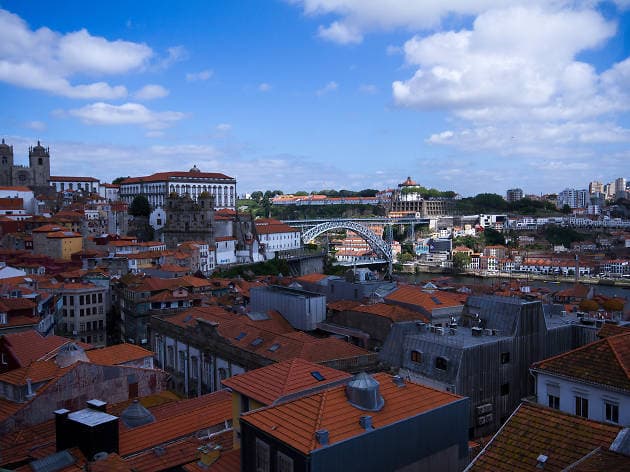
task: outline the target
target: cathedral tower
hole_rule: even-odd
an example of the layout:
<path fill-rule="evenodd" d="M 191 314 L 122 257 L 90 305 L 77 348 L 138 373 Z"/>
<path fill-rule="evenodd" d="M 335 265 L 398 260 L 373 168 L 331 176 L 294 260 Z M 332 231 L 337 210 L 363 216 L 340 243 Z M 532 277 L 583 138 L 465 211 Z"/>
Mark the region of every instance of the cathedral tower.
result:
<path fill-rule="evenodd" d="M 33 174 L 33 185 L 38 186 L 48 186 L 50 177 L 50 157 L 49 148 L 44 148 L 38 140 L 37 146 L 29 148 L 29 166 L 32 170 Z"/>
<path fill-rule="evenodd" d="M 0 144 L 0 186 L 12 186 L 12 169 L 14 161 L 13 146 L 6 145 L 4 138 L 3 138 Z"/>

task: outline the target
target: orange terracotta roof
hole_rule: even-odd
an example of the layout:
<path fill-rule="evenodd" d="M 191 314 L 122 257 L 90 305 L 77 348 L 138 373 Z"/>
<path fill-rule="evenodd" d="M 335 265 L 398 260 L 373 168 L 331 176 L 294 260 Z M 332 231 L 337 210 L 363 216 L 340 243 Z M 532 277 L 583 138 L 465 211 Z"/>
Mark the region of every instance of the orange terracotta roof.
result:
<path fill-rule="evenodd" d="M 232 236 L 224 236 L 220 237 L 216 237 L 215 240 L 216 242 L 229 241 L 236 241 L 236 238 Z"/>
<path fill-rule="evenodd" d="M 630 456 L 625 455 L 607 450 L 603 449 L 599 449 L 576 462 L 570 467 L 570 472 L 600 472 L 604 471 L 609 472 L 626 472 L 630 470 Z"/>
<path fill-rule="evenodd" d="M 0 382 L 19 386 L 28 384 L 26 379 L 31 379 L 32 383 L 37 383 L 53 379 L 64 373 L 66 369 L 62 369 L 56 365 L 54 361 L 43 360 L 39 361 L 35 361 L 27 366 L 11 370 L 0 375 Z"/>
<path fill-rule="evenodd" d="M 99 180 L 95 178 L 91 177 L 85 177 L 65 176 L 50 176 L 49 181 L 58 182 L 99 182 Z"/>
<path fill-rule="evenodd" d="M 133 472 L 129 464 L 126 463 L 124 459 L 120 457 L 117 453 L 110 453 L 104 458 L 96 461 L 90 462 L 89 467 L 89 472 Z"/>
<path fill-rule="evenodd" d="M 593 383 L 630 391 L 630 332 L 607 337 L 567 352 L 533 364 L 532 369 L 542 372 L 556 374 Z"/>
<path fill-rule="evenodd" d="M 622 326 L 611 323 L 605 323 L 602 327 L 598 332 L 597 336 L 600 338 L 604 338 L 615 335 L 625 333 L 630 333 L 630 326 Z"/>
<path fill-rule="evenodd" d="M 73 341 L 70 339 L 54 335 L 44 337 L 39 333 L 35 329 L 16 333 L 9 333 L 2 336 L 3 341 L 12 355 L 16 360 L 20 366 L 26 366 L 36 360 L 50 358 L 50 355 L 56 354 L 57 350 L 62 346 Z M 92 347 L 87 344 L 77 343 L 86 350 Z"/>
<path fill-rule="evenodd" d="M 169 470 L 193 461 L 199 457 L 199 453 L 198 448 L 207 443 L 208 440 L 202 441 L 196 438 L 188 437 L 167 445 L 155 447 L 147 451 L 129 458 L 124 462 L 132 471 L 139 472 L 151 472 L 159 470 Z"/>
<path fill-rule="evenodd" d="M 5 210 L 21 210 L 24 206 L 22 198 L 0 198 L 0 209 Z"/>
<path fill-rule="evenodd" d="M 232 400 L 231 395 L 227 390 L 223 390 L 189 400 L 185 400 L 176 404 L 171 403 L 151 411 L 156 418 L 155 422 L 127 430 L 122 424 L 120 432 L 120 454 L 124 456 L 146 450 L 158 445 L 191 435 L 198 431 L 222 424 L 227 420 L 232 420 Z M 190 405 L 181 405 L 181 403 L 190 403 Z"/>
<path fill-rule="evenodd" d="M 26 298 L 6 298 L 4 299 L 0 299 L 0 311 L 9 312 L 17 310 L 31 310 L 38 305 L 30 299 Z M 23 290 L 23 294 L 27 290 Z"/>
<path fill-rule="evenodd" d="M 202 179 L 210 179 L 233 180 L 233 178 L 221 173 L 192 172 L 180 171 L 167 172 L 155 173 L 148 176 L 128 178 L 124 180 L 119 184 L 122 185 L 141 182 L 152 182 L 167 181 L 173 178 L 195 179 L 193 180 Z"/>
<path fill-rule="evenodd" d="M 376 303 L 369 305 L 359 305 L 349 309 L 351 311 L 370 314 L 390 319 L 392 322 L 411 321 L 420 320 L 428 323 L 430 320 L 420 313 L 418 312 L 395 305 L 391 305 L 383 303 Z"/>
<path fill-rule="evenodd" d="M 264 405 L 270 405 L 279 401 L 283 398 L 293 394 L 332 384 L 336 384 L 351 377 L 348 373 L 310 362 L 298 358 L 274 364 L 247 372 L 224 380 L 223 385 Z M 320 373 L 324 380 L 319 381 L 311 374 L 316 371 Z"/>
<path fill-rule="evenodd" d="M 334 444 L 365 433 L 359 422 L 360 417 L 366 413 L 350 404 L 347 398 L 344 385 L 333 388 L 278 405 L 246 413 L 241 416 L 241 422 L 249 423 L 269 435 L 303 453 L 307 454 L 322 446 L 315 440 L 315 431 L 322 429 L 329 430 L 329 444 Z M 380 383 L 379 390 L 385 401 L 381 411 L 370 412 L 374 427 L 378 429 L 462 399 L 464 397 L 408 382 L 404 388 L 394 384 L 390 375 L 381 372 L 372 377 Z"/>
<path fill-rule="evenodd" d="M 209 466 L 203 466 L 199 464 L 199 461 L 193 462 L 184 466 L 183 469 L 187 472 L 241 472 L 241 453 L 240 449 L 235 449 L 227 452 L 222 452 L 219 458 Z"/>
<path fill-rule="evenodd" d="M 134 344 L 125 343 L 87 351 L 86 354 L 92 363 L 102 365 L 118 365 L 133 361 L 134 361 L 153 356 L 152 352 Z"/>
<path fill-rule="evenodd" d="M 317 273 L 311 273 L 313 274 L 309 274 L 301 276 L 296 278 L 296 280 L 298 283 L 303 281 L 304 282 L 316 283 L 321 281 L 329 277 L 329 275 Z"/>
<path fill-rule="evenodd" d="M 411 285 L 400 285 L 398 288 L 385 297 L 385 301 L 399 302 L 407 304 L 419 306 L 430 312 L 434 309 L 439 308 L 446 308 L 464 305 L 467 298 L 466 294 L 446 292 L 438 290 L 426 291 L 419 286 Z M 440 301 L 442 303 L 436 303 L 434 298 Z"/>
<path fill-rule="evenodd" d="M 259 224 L 257 219 L 256 222 L 256 232 L 259 234 L 269 234 L 292 233 L 298 233 L 301 231 L 298 229 L 282 223 L 276 224 Z"/>
<path fill-rule="evenodd" d="M 10 190 L 24 192 L 29 192 L 33 191 L 30 188 L 22 186 L 0 186 L 0 191 L 5 191 Z"/>
<path fill-rule="evenodd" d="M 600 423 L 535 404 L 522 403 L 471 465 L 470 471 L 512 472 L 517 471 L 537 471 L 537 457 L 542 454 L 548 457 L 544 471 L 561 471 L 599 447 L 607 448 L 612 444 L 622 426 Z"/>
<path fill-rule="evenodd" d="M 357 306 L 361 305 L 361 303 L 357 301 L 351 300 L 338 300 L 336 301 L 332 301 L 327 303 L 327 307 L 331 310 L 336 311 L 343 311 L 350 310 Z"/>

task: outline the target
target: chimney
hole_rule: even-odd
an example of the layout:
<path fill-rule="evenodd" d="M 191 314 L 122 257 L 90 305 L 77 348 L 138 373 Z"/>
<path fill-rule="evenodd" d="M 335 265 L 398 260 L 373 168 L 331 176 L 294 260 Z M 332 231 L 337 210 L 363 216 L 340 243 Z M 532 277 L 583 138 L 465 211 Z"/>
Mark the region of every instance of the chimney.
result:
<path fill-rule="evenodd" d="M 28 400 L 32 399 L 35 395 L 32 388 L 32 380 L 31 378 L 27 378 L 26 380 L 27 384 L 27 392 L 26 397 Z"/>
<path fill-rule="evenodd" d="M 88 408 L 105 413 L 106 413 L 107 403 L 103 401 L 97 399 L 93 399 L 88 401 L 87 400 L 87 404 Z"/>
<path fill-rule="evenodd" d="M 66 409 L 60 409 L 55 411 L 54 410 L 55 420 L 56 450 L 58 452 L 66 449 L 72 446 L 68 432 L 67 423 L 67 417 L 70 411 Z"/>
<path fill-rule="evenodd" d="M 315 437 L 317 441 L 320 445 L 324 446 L 329 444 L 329 431 L 326 429 L 320 429 L 322 430 L 317 430 L 315 433 Z"/>
<path fill-rule="evenodd" d="M 372 416 L 367 415 L 363 415 L 362 417 L 361 415 L 359 422 L 362 428 L 366 430 L 367 431 L 374 429 L 372 423 Z"/>

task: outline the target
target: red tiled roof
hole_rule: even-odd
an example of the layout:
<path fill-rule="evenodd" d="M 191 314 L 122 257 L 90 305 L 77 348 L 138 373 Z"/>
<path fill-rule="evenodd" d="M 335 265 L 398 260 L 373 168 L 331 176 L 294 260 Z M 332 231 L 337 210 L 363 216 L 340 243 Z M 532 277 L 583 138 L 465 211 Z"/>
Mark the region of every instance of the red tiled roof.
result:
<path fill-rule="evenodd" d="M 348 373 L 309 362 L 299 358 L 274 364 L 247 372 L 224 380 L 223 385 L 265 405 L 271 405 L 286 396 L 339 382 L 352 377 Z M 319 372 L 325 380 L 319 381 L 311 374 L 315 371 Z"/>
<path fill-rule="evenodd" d="M 329 432 L 329 444 L 334 444 L 364 433 L 364 429 L 360 426 L 359 419 L 365 412 L 351 405 L 346 397 L 345 386 L 339 386 L 278 405 L 246 413 L 241 416 L 241 422 L 248 423 L 295 449 L 306 454 L 320 447 L 315 438 L 315 431 L 326 428 Z M 385 401 L 381 411 L 370 412 L 374 427 L 378 429 L 462 399 L 460 396 L 408 382 L 403 389 L 394 384 L 390 375 L 380 372 L 372 377 L 380 383 L 379 390 Z"/>
<path fill-rule="evenodd" d="M 542 372 L 556 374 L 580 380 L 630 391 L 630 332 L 607 337 L 567 352 L 533 364 L 532 369 Z"/>
<path fill-rule="evenodd" d="M 336 311 L 343 311 L 350 310 L 357 306 L 361 305 L 361 303 L 357 301 L 351 300 L 338 300 L 336 301 L 332 301 L 327 303 L 327 307 L 331 310 Z"/>
<path fill-rule="evenodd" d="M 439 308 L 445 308 L 464 305 L 467 295 L 459 293 L 454 293 L 436 290 L 426 291 L 420 287 L 413 285 L 400 285 L 398 288 L 385 297 L 385 300 L 419 306 L 430 312 L 434 309 Z M 434 298 L 440 301 L 442 303 L 436 303 Z"/>
<path fill-rule="evenodd" d="M 222 451 L 220 457 L 208 467 L 199 465 L 199 461 L 193 462 L 184 466 L 183 469 L 187 472 L 241 472 L 241 453 L 240 449 L 235 449 L 224 453 Z"/>
<path fill-rule="evenodd" d="M 604 471 L 609 472 L 626 472 L 630 470 L 630 457 L 622 454 L 603 449 L 600 449 L 595 451 L 591 454 L 573 464 L 570 469 L 571 472 L 600 472 Z"/>
<path fill-rule="evenodd" d="M 600 423 L 535 404 L 522 403 L 471 465 L 470 471 L 512 472 L 517 471 L 537 471 L 537 457 L 542 454 L 548 457 L 544 467 L 545 471 L 561 471 L 599 447 L 608 448 L 622 428 L 615 425 Z"/>
<path fill-rule="evenodd" d="M 224 390 L 174 404 L 170 403 L 151 410 L 157 420 L 153 423 L 129 429 L 122 426 L 120 432 L 120 454 L 124 456 L 143 451 L 158 445 L 191 435 L 198 431 L 221 424 L 228 420 L 232 419 L 232 400 L 231 395 L 228 391 Z"/>
<path fill-rule="evenodd" d="M 50 176 L 49 181 L 50 182 L 99 182 L 99 180 L 95 178 L 91 177 L 85 177 L 65 176 Z"/>
<path fill-rule="evenodd" d="M 51 335 L 44 337 L 38 332 L 34 330 L 29 330 L 21 332 L 5 334 L 2 338 L 4 343 L 7 345 L 8 350 L 16 360 L 20 366 L 26 366 L 36 360 L 49 358 L 50 355 L 55 353 L 62 346 L 73 341 L 69 339 L 55 335 Z M 92 347 L 89 344 L 77 343 L 86 350 Z"/>
<path fill-rule="evenodd" d="M 615 335 L 625 333 L 630 333 L 630 326 L 622 326 L 610 323 L 605 323 L 599 331 L 598 330 L 597 336 L 600 338 L 604 338 Z"/>
<path fill-rule="evenodd" d="M 221 173 L 192 172 L 180 171 L 172 171 L 170 172 L 165 172 L 155 173 L 148 176 L 127 178 L 120 183 L 121 186 L 127 184 L 142 182 L 154 182 L 167 181 L 173 178 L 195 179 L 193 180 L 202 179 L 212 179 L 233 180 L 233 178 Z"/>
<path fill-rule="evenodd" d="M 5 210 L 20 210 L 24 208 L 23 199 L 21 198 L 0 198 L 0 209 Z"/>
<path fill-rule="evenodd" d="M 26 385 L 27 383 L 26 379 L 31 379 L 32 383 L 37 383 L 49 380 L 57 377 L 66 370 L 61 368 L 53 361 L 42 361 L 35 361 L 27 366 L 11 370 L 0 375 L 0 382 L 16 385 Z"/>
<path fill-rule="evenodd" d="M 301 276 L 296 278 L 297 283 L 304 282 L 316 283 L 321 281 L 321 280 L 325 279 L 330 276 L 325 274 L 315 273 L 311 273 L 313 274 L 309 274 Z"/>
<path fill-rule="evenodd" d="M 351 311 L 370 314 L 390 319 L 393 322 L 409 321 L 420 320 L 426 322 L 430 320 L 423 315 L 415 311 L 411 310 L 395 305 L 391 305 L 383 303 L 376 303 L 369 305 L 362 305 L 354 306 L 348 310 Z"/>
<path fill-rule="evenodd" d="M 118 365 L 133 361 L 142 359 L 153 356 L 152 352 L 134 344 L 125 343 L 87 351 L 86 354 L 92 363 L 102 365 Z"/>

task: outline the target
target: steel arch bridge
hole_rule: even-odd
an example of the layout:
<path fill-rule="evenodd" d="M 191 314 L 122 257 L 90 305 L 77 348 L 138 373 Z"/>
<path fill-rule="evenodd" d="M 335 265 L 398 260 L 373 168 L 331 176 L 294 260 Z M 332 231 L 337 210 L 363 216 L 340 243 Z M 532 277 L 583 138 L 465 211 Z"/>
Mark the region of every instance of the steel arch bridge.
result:
<path fill-rule="evenodd" d="M 393 257 L 391 245 L 365 226 L 359 223 L 346 220 L 334 220 L 322 223 L 315 226 L 302 233 L 302 240 L 304 244 L 308 243 L 319 235 L 331 230 L 340 229 L 348 229 L 360 235 L 369 245 L 374 251 L 381 255 L 391 264 Z"/>

